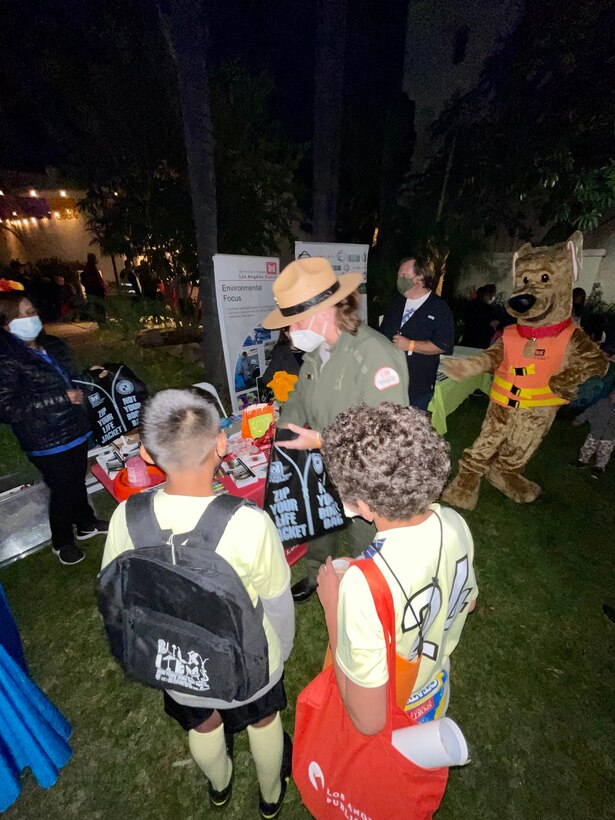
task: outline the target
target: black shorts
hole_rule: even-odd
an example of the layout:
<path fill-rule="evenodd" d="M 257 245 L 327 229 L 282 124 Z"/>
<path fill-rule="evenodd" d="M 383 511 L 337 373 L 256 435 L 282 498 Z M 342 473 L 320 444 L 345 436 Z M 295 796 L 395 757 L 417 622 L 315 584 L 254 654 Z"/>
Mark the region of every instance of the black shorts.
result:
<path fill-rule="evenodd" d="M 250 703 L 233 708 L 217 710 L 221 716 L 226 732 L 233 734 L 238 733 L 250 726 L 277 712 L 283 711 L 287 705 L 283 674 L 281 679 L 270 689 L 258 699 Z M 184 730 L 188 731 L 199 726 L 212 715 L 215 709 L 189 706 L 178 703 L 167 692 L 163 691 L 165 713 L 176 720 Z"/>

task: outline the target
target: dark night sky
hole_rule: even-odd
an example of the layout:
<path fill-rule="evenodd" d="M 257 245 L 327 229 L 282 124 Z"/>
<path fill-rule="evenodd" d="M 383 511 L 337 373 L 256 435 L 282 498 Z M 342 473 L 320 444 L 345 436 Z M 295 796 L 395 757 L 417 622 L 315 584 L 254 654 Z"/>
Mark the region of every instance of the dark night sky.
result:
<path fill-rule="evenodd" d="M 231 60 L 238 60 L 254 73 L 268 69 L 275 81 L 272 114 L 282 120 L 290 137 L 301 142 L 310 138 L 312 127 L 314 36 L 314 0 L 295 0 L 291 3 L 276 0 L 247 2 L 238 0 L 210 0 L 207 5 L 210 25 L 210 55 L 212 66 Z M 60 6 L 48 0 L 39 0 L 34 4 L 22 4 L 7 0 L 0 11 L 0 142 L 0 168 L 42 170 L 46 165 L 61 162 L 61 155 L 40 122 L 46 112 L 31 105 L 31 84 L 35 82 L 37 55 L 28 53 L 29 42 L 18 35 L 33 26 L 42 38 L 49 23 L 60 32 L 66 31 L 67 46 L 76 61 L 102 58 L 96 47 L 96 5 L 68 0 Z M 153 25 L 156 23 L 153 0 L 144 0 L 145 7 L 151 9 Z M 50 99 L 44 102 L 53 109 L 54 100 Z"/>
<path fill-rule="evenodd" d="M 313 69 L 314 61 L 314 0 L 295 0 L 291 3 L 278 0 L 271 2 L 247 2 L 239 0 L 214 0 L 209 6 L 211 10 L 210 20 L 212 56 L 217 63 L 237 58 L 253 71 L 268 69 L 275 79 L 279 109 L 277 113 L 283 120 L 291 137 L 304 140 L 310 136 L 312 128 Z"/>

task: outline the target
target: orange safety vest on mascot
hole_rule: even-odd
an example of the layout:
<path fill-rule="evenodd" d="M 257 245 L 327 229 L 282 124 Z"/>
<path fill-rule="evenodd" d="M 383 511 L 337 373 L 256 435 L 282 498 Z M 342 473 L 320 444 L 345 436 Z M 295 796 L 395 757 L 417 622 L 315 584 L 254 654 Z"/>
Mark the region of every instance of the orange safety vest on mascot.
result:
<path fill-rule="evenodd" d="M 577 326 L 572 322 L 555 335 L 540 337 L 534 340 L 535 347 L 533 356 L 529 357 L 523 354 L 531 338 L 522 336 L 517 325 L 510 325 L 503 330 L 504 353 L 502 362 L 496 371 L 490 393 L 490 400 L 502 405 L 515 408 L 531 408 L 543 406 L 555 406 L 567 404 L 566 400 L 555 395 L 548 386 L 552 376 L 560 371 L 568 344 Z"/>

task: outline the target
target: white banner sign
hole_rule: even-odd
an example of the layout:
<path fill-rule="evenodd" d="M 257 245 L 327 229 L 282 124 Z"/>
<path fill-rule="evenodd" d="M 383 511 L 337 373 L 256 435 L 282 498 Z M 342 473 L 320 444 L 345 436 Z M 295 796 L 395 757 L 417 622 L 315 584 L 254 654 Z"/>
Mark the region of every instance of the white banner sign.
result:
<path fill-rule="evenodd" d="M 265 369 L 279 332 L 263 329 L 261 322 L 275 307 L 272 292 L 272 284 L 279 271 L 279 260 L 275 258 L 254 257 L 237 255 L 216 254 L 213 258 L 218 312 L 229 388 L 234 412 L 258 401 L 257 380 Z"/>
<path fill-rule="evenodd" d="M 360 272 L 363 276 L 363 283 L 359 289 L 361 296 L 359 312 L 362 319 L 367 321 L 367 297 L 366 292 L 367 266 L 369 245 L 363 244 L 303 242 L 298 240 L 295 244 L 295 260 L 307 257 L 324 257 L 330 262 L 335 272 L 339 275 L 350 272 Z"/>

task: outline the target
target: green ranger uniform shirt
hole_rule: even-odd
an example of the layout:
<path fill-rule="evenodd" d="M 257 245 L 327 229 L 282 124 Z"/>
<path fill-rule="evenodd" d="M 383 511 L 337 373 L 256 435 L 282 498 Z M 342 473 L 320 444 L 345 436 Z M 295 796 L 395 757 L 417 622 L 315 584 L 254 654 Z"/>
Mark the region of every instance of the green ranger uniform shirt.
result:
<path fill-rule="evenodd" d="M 333 422 L 338 413 L 363 403 L 374 406 L 386 401 L 408 407 L 408 371 L 404 353 L 398 349 L 384 336 L 362 323 L 354 336 L 344 331 L 330 350 L 330 357 L 324 366 L 319 351 L 304 354 L 303 362 L 295 388 L 282 410 L 280 424 L 294 423 L 301 426 L 307 423 L 314 430 L 321 431 Z"/>

